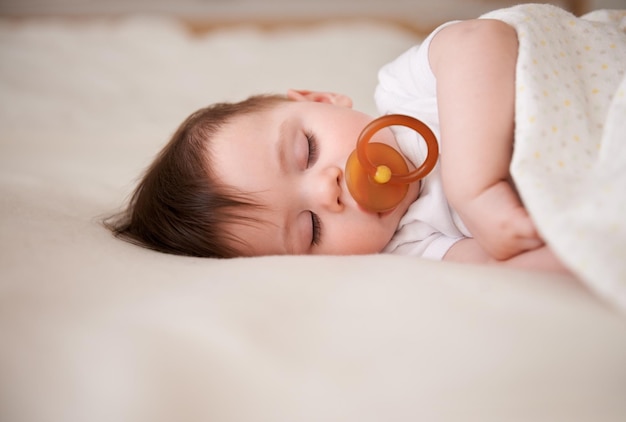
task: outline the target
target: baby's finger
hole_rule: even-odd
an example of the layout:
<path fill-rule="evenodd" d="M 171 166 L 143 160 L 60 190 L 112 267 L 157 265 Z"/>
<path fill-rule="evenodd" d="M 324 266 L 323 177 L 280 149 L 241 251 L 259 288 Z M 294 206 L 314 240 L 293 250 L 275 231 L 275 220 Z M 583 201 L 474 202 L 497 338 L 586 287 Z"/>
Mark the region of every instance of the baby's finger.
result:
<path fill-rule="evenodd" d="M 523 250 L 521 251 L 527 251 L 536 249 L 541 247 L 545 245 L 545 243 L 538 235 L 535 237 L 523 237 L 519 238 L 518 246 Z"/>

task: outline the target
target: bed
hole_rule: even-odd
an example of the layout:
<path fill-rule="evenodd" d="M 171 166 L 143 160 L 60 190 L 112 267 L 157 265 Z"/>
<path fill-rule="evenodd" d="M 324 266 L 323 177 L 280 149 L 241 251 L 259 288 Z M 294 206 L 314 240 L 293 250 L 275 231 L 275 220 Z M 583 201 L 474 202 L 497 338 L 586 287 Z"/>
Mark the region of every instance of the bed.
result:
<path fill-rule="evenodd" d="M 180 21 L 167 17 L 126 16 L 100 19 L 0 19 L 0 420 L 13 422 L 210 421 L 530 421 L 626 421 L 626 312 L 571 277 L 535 272 L 437 262 L 399 256 L 327 257 L 271 257 L 219 260 L 168 256 L 117 240 L 102 226 L 102 220 L 117 211 L 131 192 L 139 175 L 188 112 L 216 101 L 241 99 L 254 92 L 282 92 L 291 87 L 337 91 L 351 95 L 359 109 L 375 114 L 372 98 L 377 68 L 420 40 L 420 35 L 384 22 L 344 21 L 293 27 L 230 26 L 192 35 Z"/>

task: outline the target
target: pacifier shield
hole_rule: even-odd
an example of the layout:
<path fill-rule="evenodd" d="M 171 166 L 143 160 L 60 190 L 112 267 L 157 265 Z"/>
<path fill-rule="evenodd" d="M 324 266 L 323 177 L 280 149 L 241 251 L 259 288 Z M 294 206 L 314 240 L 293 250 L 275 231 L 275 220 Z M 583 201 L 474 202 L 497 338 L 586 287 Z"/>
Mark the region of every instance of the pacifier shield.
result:
<path fill-rule="evenodd" d="M 409 184 L 378 183 L 370 176 L 360 162 L 356 150 L 349 156 L 346 165 L 346 183 L 350 193 L 357 203 L 370 212 L 385 212 L 393 209 L 401 202 L 408 192 Z M 387 166 L 393 174 L 403 175 L 409 172 L 408 167 L 401 154 L 391 147 L 385 144 L 375 142 L 367 143 L 367 155 L 371 163 L 376 166 L 381 165 Z"/>

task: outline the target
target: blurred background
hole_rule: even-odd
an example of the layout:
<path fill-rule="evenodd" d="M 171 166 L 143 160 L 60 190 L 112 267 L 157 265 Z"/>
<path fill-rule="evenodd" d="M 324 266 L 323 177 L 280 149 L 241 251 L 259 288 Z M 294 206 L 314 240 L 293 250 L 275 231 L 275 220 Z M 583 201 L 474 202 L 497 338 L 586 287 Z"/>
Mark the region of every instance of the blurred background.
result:
<path fill-rule="evenodd" d="M 6 16 L 61 15 L 87 16 L 98 15 L 116 15 L 134 13 L 173 14 L 191 21 L 219 24 L 254 22 L 280 23 L 289 22 L 303 22 L 342 18 L 371 18 L 391 20 L 427 30 L 444 21 L 452 19 L 463 19 L 475 17 L 487 11 L 520 3 L 518 0 L 345 0 L 0 0 L 0 14 Z M 577 14 L 599 8 L 626 8 L 626 0 L 552 0 L 551 3 L 565 8 Z"/>

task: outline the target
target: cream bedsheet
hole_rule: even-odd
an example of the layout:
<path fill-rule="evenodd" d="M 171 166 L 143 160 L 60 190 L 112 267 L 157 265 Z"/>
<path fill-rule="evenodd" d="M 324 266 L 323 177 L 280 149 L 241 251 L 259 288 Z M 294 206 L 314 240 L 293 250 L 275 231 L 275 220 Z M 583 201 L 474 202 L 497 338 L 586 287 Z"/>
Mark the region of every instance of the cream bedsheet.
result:
<path fill-rule="evenodd" d="M 130 193 L 135 180 L 182 118 L 194 109 L 217 100 L 241 98 L 253 92 L 280 91 L 293 87 L 334 90 L 352 95 L 358 107 L 373 112 L 372 96 L 377 68 L 417 41 L 413 35 L 376 23 L 338 24 L 265 33 L 250 27 L 217 31 L 194 39 L 172 20 L 137 17 L 112 21 L 0 21 L 0 420 L 13 422 L 212 421 L 378 421 L 382 420 L 491 421 L 624 421 L 626 412 L 626 321 L 624 315 L 569 279 L 543 274 L 424 261 L 408 257 L 272 257 L 224 261 L 167 256 L 114 240 L 99 222 Z"/>

